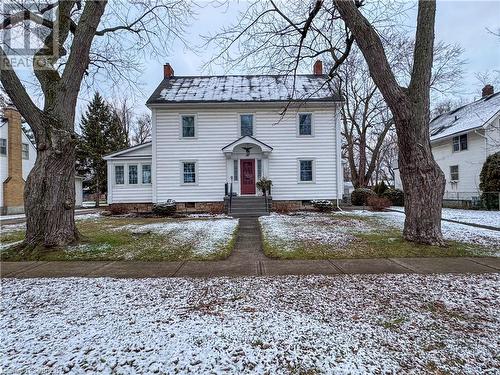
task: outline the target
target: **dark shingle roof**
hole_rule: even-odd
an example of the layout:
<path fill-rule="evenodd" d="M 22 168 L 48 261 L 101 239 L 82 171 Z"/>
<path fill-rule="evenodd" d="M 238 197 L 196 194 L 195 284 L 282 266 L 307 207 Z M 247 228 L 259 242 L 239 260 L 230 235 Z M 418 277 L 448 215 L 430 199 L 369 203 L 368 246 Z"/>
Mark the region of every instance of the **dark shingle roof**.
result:
<path fill-rule="evenodd" d="M 244 76 L 183 76 L 168 78 L 163 80 L 148 100 L 146 104 L 163 103 L 209 103 L 232 102 L 278 102 L 291 101 L 324 102 L 341 101 L 341 97 L 333 88 L 333 84 L 328 81 L 328 76 L 304 75 L 296 75 L 295 90 L 293 90 L 293 76 L 265 75 L 246 75 Z"/>

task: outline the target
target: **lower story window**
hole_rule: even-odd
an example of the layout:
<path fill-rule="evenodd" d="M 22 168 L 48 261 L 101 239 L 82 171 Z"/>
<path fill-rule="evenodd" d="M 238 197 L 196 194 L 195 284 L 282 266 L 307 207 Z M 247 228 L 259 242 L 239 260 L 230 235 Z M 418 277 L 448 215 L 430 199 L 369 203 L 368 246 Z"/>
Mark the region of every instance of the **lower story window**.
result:
<path fill-rule="evenodd" d="M 150 184 L 151 182 L 151 165 L 149 164 L 143 164 L 142 167 L 142 183 L 145 184 Z"/>
<path fill-rule="evenodd" d="M 262 161 L 263 160 L 259 159 L 257 161 L 257 178 L 259 181 L 262 177 Z"/>
<path fill-rule="evenodd" d="M 450 166 L 450 177 L 451 181 L 458 181 L 459 179 L 459 169 L 458 165 L 454 166 Z"/>
<path fill-rule="evenodd" d="M 183 165 L 183 182 L 186 183 L 196 183 L 196 163 L 194 162 L 184 162 Z"/>
<path fill-rule="evenodd" d="M 303 182 L 312 182 L 313 180 L 313 161 L 311 160 L 301 160 L 299 161 L 300 165 L 300 181 Z"/>
<path fill-rule="evenodd" d="M 128 166 L 129 180 L 129 184 L 137 184 L 138 182 L 138 166 L 136 165 L 130 165 Z"/>
<path fill-rule="evenodd" d="M 115 166 L 115 184 L 120 185 L 120 184 L 124 184 L 124 166 L 122 165 L 119 165 Z"/>

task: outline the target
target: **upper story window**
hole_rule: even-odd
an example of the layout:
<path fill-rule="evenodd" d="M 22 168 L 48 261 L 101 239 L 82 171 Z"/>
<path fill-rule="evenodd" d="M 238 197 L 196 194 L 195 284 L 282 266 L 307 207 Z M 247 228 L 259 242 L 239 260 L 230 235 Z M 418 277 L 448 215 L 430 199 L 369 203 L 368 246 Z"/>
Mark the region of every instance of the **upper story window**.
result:
<path fill-rule="evenodd" d="M 124 166 L 122 165 L 116 165 L 115 168 L 115 184 L 120 185 L 124 184 Z"/>
<path fill-rule="evenodd" d="M 186 184 L 192 184 L 196 183 L 196 163 L 194 162 L 183 162 L 183 183 Z"/>
<path fill-rule="evenodd" d="M 7 140 L 3 138 L 0 138 L 0 155 L 7 155 Z"/>
<path fill-rule="evenodd" d="M 300 136 L 311 136 L 312 134 L 312 114 L 310 113 L 302 113 L 298 115 L 299 120 L 298 128 L 298 132 Z"/>
<path fill-rule="evenodd" d="M 193 115 L 184 115 L 180 118 L 182 118 L 182 137 L 185 138 L 193 138 L 196 136 L 195 125 L 195 116 Z"/>
<path fill-rule="evenodd" d="M 300 160 L 299 163 L 299 180 L 302 182 L 313 182 L 313 160 Z"/>
<path fill-rule="evenodd" d="M 136 165 L 129 165 L 128 168 L 128 180 L 129 184 L 138 184 L 138 166 Z"/>
<path fill-rule="evenodd" d="M 468 149 L 468 141 L 467 134 L 463 134 L 463 135 L 453 137 L 453 152 L 463 151 Z"/>
<path fill-rule="evenodd" d="M 251 114 L 246 114 L 244 115 L 240 115 L 240 128 L 241 136 L 253 136 L 253 115 Z"/>
<path fill-rule="evenodd" d="M 151 182 L 151 165 L 149 164 L 143 164 L 142 167 L 142 183 L 145 184 L 150 184 Z"/>
<path fill-rule="evenodd" d="M 459 179 L 459 169 L 458 165 L 454 165 L 456 166 L 450 166 L 450 180 L 453 181 L 458 181 Z"/>
<path fill-rule="evenodd" d="M 22 143 L 22 159 L 28 160 L 29 158 L 29 145 L 26 143 Z"/>

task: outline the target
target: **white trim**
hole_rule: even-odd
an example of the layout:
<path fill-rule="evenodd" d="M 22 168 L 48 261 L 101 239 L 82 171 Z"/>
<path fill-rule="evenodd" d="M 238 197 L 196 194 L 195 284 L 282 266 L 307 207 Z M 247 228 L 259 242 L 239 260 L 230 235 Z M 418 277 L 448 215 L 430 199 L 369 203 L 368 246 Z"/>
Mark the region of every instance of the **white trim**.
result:
<path fill-rule="evenodd" d="M 120 155 L 122 155 L 130 151 L 134 150 L 134 151 L 151 145 L 153 143 L 151 142 L 147 142 L 142 144 L 134 146 L 133 146 L 124 150 L 119 151 L 112 154 L 107 155 L 102 158 L 105 160 L 110 160 Z M 147 156 L 139 156 L 142 157 L 150 157 L 149 155 Z"/>
<path fill-rule="evenodd" d="M 113 181 L 114 175 L 114 167 L 113 169 L 114 164 L 108 161 L 107 164 L 107 203 L 112 205 L 113 201 L 113 193 L 114 179 Z"/>
<path fill-rule="evenodd" d="M 152 156 L 151 163 L 152 169 L 151 173 L 152 181 L 152 203 L 157 203 L 157 175 L 156 171 L 157 161 L 157 135 L 156 137 L 157 131 L 157 110 L 153 108 L 152 111 Z"/>
<path fill-rule="evenodd" d="M 197 159 L 196 159 L 193 159 L 189 160 L 180 160 L 179 163 L 180 181 L 180 185 L 183 186 L 197 186 L 199 183 L 198 161 Z M 184 163 L 194 163 L 195 165 L 195 181 L 194 183 L 188 182 L 189 183 L 184 182 Z"/>
<path fill-rule="evenodd" d="M 301 138 L 312 138 L 315 136 L 314 115 L 312 112 L 298 112 L 296 115 L 296 137 Z M 311 115 L 311 134 L 309 135 L 301 135 L 300 132 L 300 115 Z"/>
<path fill-rule="evenodd" d="M 185 141 L 198 139 L 198 117 L 197 113 L 180 113 L 179 116 L 179 140 Z M 194 119 L 194 137 L 184 137 L 183 134 L 183 117 L 193 117 Z"/>
<path fill-rule="evenodd" d="M 300 184 L 315 184 L 316 182 L 316 158 L 300 157 L 301 158 L 297 158 L 297 183 Z M 300 162 L 303 161 L 311 161 L 312 163 L 312 180 L 310 181 L 303 181 L 301 180 L 300 171 Z"/>
<path fill-rule="evenodd" d="M 343 198 L 344 190 L 344 184 L 343 169 L 341 151 L 341 126 L 339 113 L 341 113 L 337 105 L 334 114 L 334 123 L 336 130 L 335 136 L 336 138 L 335 140 L 336 148 L 335 152 L 336 156 L 336 165 L 337 169 L 336 174 L 336 180 L 337 206 L 339 200 Z"/>

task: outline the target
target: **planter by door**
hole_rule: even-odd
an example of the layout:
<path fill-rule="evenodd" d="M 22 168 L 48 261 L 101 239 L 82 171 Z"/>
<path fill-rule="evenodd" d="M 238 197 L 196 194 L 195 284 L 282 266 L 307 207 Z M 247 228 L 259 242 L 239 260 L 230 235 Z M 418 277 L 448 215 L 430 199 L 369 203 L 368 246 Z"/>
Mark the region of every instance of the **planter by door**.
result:
<path fill-rule="evenodd" d="M 255 169 L 255 159 L 240 159 L 241 183 L 241 195 L 254 195 L 256 192 Z"/>

